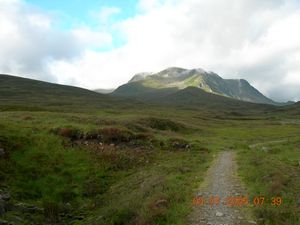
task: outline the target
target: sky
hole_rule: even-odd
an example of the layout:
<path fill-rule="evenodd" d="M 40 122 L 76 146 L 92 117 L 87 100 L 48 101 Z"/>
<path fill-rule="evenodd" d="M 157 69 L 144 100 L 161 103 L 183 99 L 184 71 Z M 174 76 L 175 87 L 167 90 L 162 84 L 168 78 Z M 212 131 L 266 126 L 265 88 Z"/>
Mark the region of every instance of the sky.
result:
<path fill-rule="evenodd" d="M 166 68 L 175 66 L 189 69 L 200 68 L 218 73 L 223 78 L 245 79 L 267 96 L 277 101 L 300 100 L 300 0 L 140 0 L 14 0 L 0 0 L 0 73 L 9 74 L 46 81 L 83 87 L 88 89 L 107 88 L 115 88 L 127 82 L 135 74 L 141 72 L 157 72 Z"/>

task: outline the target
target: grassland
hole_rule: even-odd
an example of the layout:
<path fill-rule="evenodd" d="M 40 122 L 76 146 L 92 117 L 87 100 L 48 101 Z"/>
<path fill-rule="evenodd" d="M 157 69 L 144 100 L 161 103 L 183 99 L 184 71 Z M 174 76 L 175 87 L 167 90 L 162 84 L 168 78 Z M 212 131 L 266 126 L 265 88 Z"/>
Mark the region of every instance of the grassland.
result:
<path fill-rule="evenodd" d="M 193 194 L 203 179 L 205 173 L 213 158 L 218 152 L 230 149 L 238 152 L 239 173 L 249 192 L 251 199 L 255 196 L 263 196 L 267 199 L 278 196 L 282 197 L 284 203 L 279 207 L 269 204 L 251 209 L 261 225 L 292 225 L 299 224 L 300 212 L 300 136 L 300 112 L 298 106 L 284 108 L 264 107 L 244 107 L 232 109 L 223 104 L 221 110 L 207 107 L 168 107 L 132 102 L 124 104 L 119 99 L 115 99 L 109 104 L 110 99 L 103 100 L 92 97 L 86 102 L 81 93 L 78 97 L 68 96 L 72 104 L 65 105 L 61 99 L 50 96 L 49 99 L 56 103 L 53 107 L 46 99 L 42 102 L 40 97 L 36 102 L 29 100 L 33 97 L 29 95 L 22 101 L 16 101 L 21 95 L 11 99 L 6 96 L 1 96 L 0 113 L 0 147 L 5 153 L 0 158 L 0 185 L 1 193 L 9 193 L 11 198 L 6 205 L 6 212 L 1 215 L 1 219 L 22 225 L 29 224 L 75 224 L 116 225 L 127 224 L 148 225 L 152 224 L 167 225 L 185 224 L 187 216 L 191 212 Z"/>

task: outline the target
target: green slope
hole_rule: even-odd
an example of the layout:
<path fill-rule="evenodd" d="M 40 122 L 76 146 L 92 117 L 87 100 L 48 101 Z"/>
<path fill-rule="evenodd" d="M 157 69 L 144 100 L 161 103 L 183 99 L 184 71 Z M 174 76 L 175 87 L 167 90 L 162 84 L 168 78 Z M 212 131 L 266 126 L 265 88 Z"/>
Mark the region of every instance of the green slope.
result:
<path fill-rule="evenodd" d="M 204 108 L 208 108 L 216 110 L 237 110 L 243 112 L 254 110 L 258 110 L 262 111 L 267 110 L 267 111 L 276 109 L 278 107 L 272 105 L 264 104 L 260 104 L 242 101 L 219 95 L 213 94 L 207 92 L 195 87 L 188 87 L 183 89 L 159 99 L 160 102 L 164 104 L 168 104 L 180 106 L 199 107 Z"/>
<path fill-rule="evenodd" d="M 65 109 L 63 110 L 74 109 L 85 110 L 91 108 L 100 108 L 111 107 L 115 105 L 122 105 L 126 106 L 128 102 L 115 97 L 110 96 L 98 93 L 81 88 L 45 82 L 29 79 L 7 75 L 0 75 L 0 105 L 2 109 L 15 109 L 22 106 L 20 109 L 28 107 L 39 109 L 42 107 L 46 107 L 49 109 Z"/>
<path fill-rule="evenodd" d="M 142 83 L 138 82 L 133 82 L 121 86 L 115 91 L 110 95 L 117 96 L 129 97 L 144 100 L 151 100 L 166 96 L 166 95 L 177 92 L 180 89 L 176 88 L 162 88 L 160 89 L 149 87 L 144 86 Z"/>

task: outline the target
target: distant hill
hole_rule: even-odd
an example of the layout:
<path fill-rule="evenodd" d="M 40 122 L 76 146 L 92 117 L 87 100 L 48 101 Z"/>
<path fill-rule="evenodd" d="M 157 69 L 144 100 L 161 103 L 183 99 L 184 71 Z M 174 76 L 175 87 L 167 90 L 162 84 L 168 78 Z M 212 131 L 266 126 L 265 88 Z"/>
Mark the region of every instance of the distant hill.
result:
<path fill-rule="evenodd" d="M 195 87 L 204 91 L 210 93 L 248 102 L 270 104 L 277 104 L 275 102 L 265 96 L 243 79 L 224 79 L 212 72 L 207 72 L 201 69 L 195 69 L 189 70 L 181 68 L 172 67 L 155 74 L 151 73 L 144 73 L 135 75 L 128 83 L 121 86 L 114 91 L 112 95 L 117 95 L 149 99 L 150 98 L 156 98 L 165 94 L 175 93 L 179 90 L 182 90 L 188 87 Z"/>
<path fill-rule="evenodd" d="M 92 90 L 98 93 L 104 94 L 108 94 L 113 92 L 115 89 L 94 89 L 96 90 Z"/>
<path fill-rule="evenodd" d="M 77 87 L 56 84 L 35 80 L 24 78 L 8 75 L 0 75 L 0 108 L 22 105 L 28 107 L 42 107 L 68 109 L 68 108 L 84 110 L 90 108 L 103 108 L 121 104 L 125 106 L 129 104 L 128 101 L 122 100 L 120 98 L 97 93 L 96 92 Z"/>

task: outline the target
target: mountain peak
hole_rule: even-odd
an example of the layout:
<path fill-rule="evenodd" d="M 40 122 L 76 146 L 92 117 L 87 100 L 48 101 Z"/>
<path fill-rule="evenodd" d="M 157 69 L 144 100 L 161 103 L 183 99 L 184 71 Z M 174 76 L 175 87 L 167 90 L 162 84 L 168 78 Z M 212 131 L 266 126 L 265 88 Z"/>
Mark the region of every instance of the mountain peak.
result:
<path fill-rule="evenodd" d="M 175 72 L 181 72 L 186 70 L 188 70 L 180 67 L 169 67 L 166 69 L 162 71 Z"/>
<path fill-rule="evenodd" d="M 179 77 L 181 76 L 189 70 L 177 67 L 170 67 L 166 69 L 161 71 L 155 75 L 158 76 L 159 76 L 167 78 L 168 77 Z"/>

